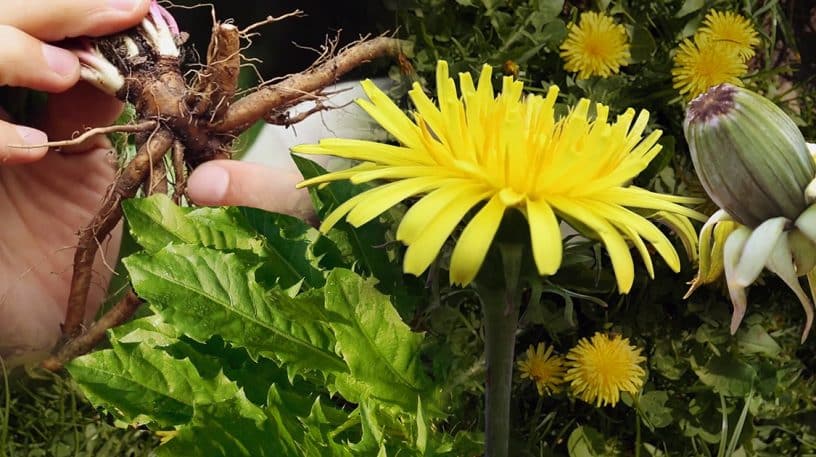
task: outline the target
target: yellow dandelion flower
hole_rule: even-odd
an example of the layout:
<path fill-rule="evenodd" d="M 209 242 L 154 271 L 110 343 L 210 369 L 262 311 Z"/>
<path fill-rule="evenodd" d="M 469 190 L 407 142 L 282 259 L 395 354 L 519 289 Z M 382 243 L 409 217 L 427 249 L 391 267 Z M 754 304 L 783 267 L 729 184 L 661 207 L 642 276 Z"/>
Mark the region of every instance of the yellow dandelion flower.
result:
<path fill-rule="evenodd" d="M 739 78 L 747 73 L 747 68 L 734 47 L 711 39 L 701 34 L 691 39 L 685 39 L 680 45 L 674 58 L 673 79 L 673 86 L 689 99 L 693 98 L 703 93 L 711 87 L 723 83 L 730 83 L 736 85 L 743 85 Z"/>
<path fill-rule="evenodd" d="M 530 346 L 526 352 L 526 360 L 521 360 L 517 363 L 521 378 L 528 378 L 535 382 L 539 395 L 544 395 L 554 392 L 563 381 L 564 371 L 563 358 L 553 354 L 553 347 L 548 347 L 543 343 L 539 343 L 536 347 Z"/>
<path fill-rule="evenodd" d="M 726 45 L 732 47 L 743 61 L 749 60 L 755 53 L 754 48 L 760 42 L 756 31 L 749 20 L 738 14 L 730 11 L 724 12 L 713 10 L 706 15 L 703 25 L 697 33 L 701 36 L 722 42 Z"/>
<path fill-rule="evenodd" d="M 628 38 L 626 30 L 622 25 L 616 24 L 612 18 L 602 13 L 594 12 L 586 12 L 581 14 L 578 24 L 570 23 L 568 36 L 561 46 L 561 56 L 565 61 L 564 68 L 570 72 L 578 72 L 578 79 L 585 79 L 593 75 L 604 77 L 619 73 L 621 66 L 625 66 L 630 58 Z"/>
<path fill-rule="evenodd" d="M 578 398 L 589 403 L 595 403 L 597 407 L 608 405 L 615 406 L 619 400 L 621 391 L 636 394 L 644 384 L 645 371 L 639 364 L 645 361 L 640 349 L 632 346 L 627 338 L 617 335 L 612 338 L 605 334 L 597 333 L 591 337 L 591 341 L 584 338 L 567 354 L 567 373 L 564 380 L 570 383 L 571 390 Z"/>
<path fill-rule="evenodd" d="M 417 83 L 409 93 L 417 110 L 412 120 L 369 80 L 362 84 L 370 100 L 358 100 L 359 105 L 400 142 L 400 146 L 353 139 L 324 139 L 317 145 L 302 145 L 292 149 L 298 153 L 324 154 L 363 161 L 359 166 L 303 181 L 299 187 L 346 179 L 356 184 L 377 180 L 391 181 L 357 195 L 340 205 L 323 222 L 320 229 L 325 232 L 344 217 L 354 226 L 363 225 L 406 198 L 422 196 L 401 218 L 395 237 L 408 246 L 404 259 L 404 272 L 420 275 L 434 260 L 456 227 L 475 208 L 479 207 L 458 237 L 450 261 L 450 279 L 453 284 L 469 284 L 478 272 L 507 209 L 518 209 L 528 220 L 534 261 L 540 274 L 553 275 L 562 262 L 562 236 L 559 226 L 559 216 L 606 244 L 621 293 L 629 292 L 635 274 L 628 240 L 635 246 L 651 275 L 653 271 L 647 240 L 676 272 L 681 262 L 670 240 L 647 217 L 669 221 L 688 245 L 696 247 L 696 235 L 687 217 L 705 220 L 704 216 L 680 204 L 695 203 L 695 199 L 662 194 L 627 185 L 659 153 L 659 130 L 643 137 L 649 114 L 628 109 L 614 121 L 608 121 L 609 108 L 597 103 L 595 119 L 589 117 L 590 102 L 582 99 L 564 118 L 556 118 L 555 109 L 558 87 L 551 87 L 546 96 L 522 96 L 523 84 L 505 76 L 501 93 L 494 97 L 491 68 L 485 64 L 476 86 L 468 73 L 460 74 L 461 97 L 444 61 L 437 64 L 438 105 L 433 103 Z"/>

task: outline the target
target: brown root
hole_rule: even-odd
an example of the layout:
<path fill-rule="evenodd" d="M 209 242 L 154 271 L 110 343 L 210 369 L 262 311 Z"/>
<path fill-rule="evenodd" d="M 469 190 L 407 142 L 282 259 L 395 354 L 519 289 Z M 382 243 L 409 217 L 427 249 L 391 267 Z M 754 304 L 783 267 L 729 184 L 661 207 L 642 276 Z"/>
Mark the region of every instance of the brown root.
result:
<path fill-rule="evenodd" d="M 155 194 L 167 194 L 169 187 L 167 171 L 166 165 L 163 157 L 151 165 L 150 173 L 144 187 L 144 194 L 148 196 Z"/>
<path fill-rule="evenodd" d="M 159 162 L 173 141 L 173 136 L 167 129 L 158 129 L 139 150 L 136 156 L 124 169 L 104 199 L 100 209 L 88 226 L 81 230 L 74 258 L 74 268 L 65 321 L 63 325 L 63 334 L 73 338 L 79 334 L 85 313 L 87 298 L 91 280 L 93 263 L 100 243 L 118 223 L 122 214 L 121 205 L 122 200 L 133 197 L 150 172 L 151 164 Z"/>
<path fill-rule="evenodd" d="M 207 56 L 207 66 L 199 74 L 199 78 L 193 90 L 193 100 L 191 104 L 191 113 L 195 115 L 212 111 L 210 118 L 215 119 L 220 119 L 229 107 L 238 87 L 238 78 L 241 64 L 240 47 L 240 33 L 234 25 L 217 23 L 213 29 Z"/>
<path fill-rule="evenodd" d="M 74 138 L 67 140 L 56 141 L 33 145 L 25 145 L 15 144 L 7 146 L 14 148 L 28 149 L 46 147 L 58 149 L 63 147 L 76 146 L 81 144 L 97 135 L 115 133 L 134 133 L 151 131 L 156 128 L 157 122 L 153 120 L 149 120 L 134 124 L 116 125 L 104 127 L 100 127 L 89 129 Z"/>
<path fill-rule="evenodd" d="M 70 340 L 54 354 L 42 363 L 43 367 L 54 372 L 62 369 L 66 363 L 75 358 L 90 351 L 104 339 L 107 330 L 123 323 L 131 318 L 143 302 L 130 288 L 120 301 L 89 327 L 85 333 Z"/>
<path fill-rule="evenodd" d="M 298 115 L 291 116 L 288 112 L 278 113 L 271 113 L 263 119 L 268 123 L 274 125 L 287 126 L 287 127 L 298 123 L 304 120 L 310 116 L 319 112 L 335 109 L 335 107 L 324 104 L 320 101 L 315 102 L 315 106 L 306 111 L 296 114 Z M 337 108 L 341 108 L 348 105 L 347 104 Z"/>
<path fill-rule="evenodd" d="M 174 176 L 174 189 L 172 199 L 177 205 L 181 204 L 181 197 L 186 193 L 187 175 L 187 167 L 184 154 L 185 150 L 183 143 L 177 140 L 174 144 L 172 154 L 172 161 Z"/>
<path fill-rule="evenodd" d="M 268 16 L 265 19 L 250 25 L 240 31 L 242 36 L 248 36 L 251 31 L 257 28 L 276 22 L 284 20 L 291 17 L 301 17 L 305 15 L 302 10 L 297 9 L 297 10 L 284 14 L 280 16 Z"/>
<path fill-rule="evenodd" d="M 167 168 L 171 166 L 174 179 L 173 199 L 178 203 L 182 201 L 186 187 L 188 172 L 206 161 L 230 158 L 232 142 L 241 133 L 257 121 L 265 118 L 272 122 L 290 125 L 314 113 L 328 108 L 322 102 L 325 88 L 359 65 L 383 56 L 400 57 L 401 41 L 392 38 L 382 37 L 353 44 L 333 57 L 336 43 L 327 46 L 317 63 L 304 72 L 286 77 L 273 85 L 264 86 L 234 102 L 241 61 L 239 39 L 246 38 L 255 27 L 301 13 L 297 12 L 278 18 L 270 18 L 241 31 L 230 25 L 216 24 L 206 66 L 193 87 L 189 87 L 181 74 L 177 59 L 161 58 L 126 77 L 126 88 L 119 95 L 133 103 L 141 121 L 133 125 L 104 127 L 90 130 L 71 140 L 49 143 L 41 146 L 62 147 L 81 143 L 94 135 L 115 132 L 134 133 L 138 150 L 135 158 L 125 165 L 110 188 L 94 218 L 80 233 L 74 260 L 74 268 L 63 330 L 67 340 L 43 366 L 57 371 L 69 360 L 91 350 L 103 338 L 107 329 L 128 320 L 142 302 L 131 290 L 114 308 L 83 332 L 83 322 L 94 261 L 100 244 L 122 218 L 121 202 L 136 195 L 139 188 L 144 186 L 147 194 L 168 191 Z M 299 103 L 314 99 L 316 107 L 289 119 L 280 114 Z M 172 145 L 170 165 L 164 162 L 165 155 Z"/>
<path fill-rule="evenodd" d="M 241 132 L 271 112 L 280 111 L 305 94 L 316 92 L 336 82 L 340 77 L 364 63 L 385 56 L 399 57 L 403 43 L 398 39 L 387 37 L 379 37 L 371 40 L 360 42 L 347 48 L 336 56 L 325 61 L 319 65 L 304 72 L 292 75 L 279 83 L 264 87 L 234 102 L 227 111 L 221 121 L 212 124 L 212 131 L 220 133 L 232 133 Z"/>

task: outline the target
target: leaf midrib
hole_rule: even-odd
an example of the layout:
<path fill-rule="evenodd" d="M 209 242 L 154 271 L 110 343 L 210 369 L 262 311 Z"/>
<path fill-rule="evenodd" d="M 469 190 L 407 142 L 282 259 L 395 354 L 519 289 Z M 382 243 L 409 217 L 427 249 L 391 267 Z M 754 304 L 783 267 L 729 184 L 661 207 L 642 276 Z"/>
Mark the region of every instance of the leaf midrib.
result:
<path fill-rule="evenodd" d="M 111 371 L 89 365 L 77 365 L 81 368 L 97 375 L 106 375 L 107 377 L 120 379 L 132 384 L 138 385 L 143 389 L 149 392 L 156 394 L 157 396 L 169 398 L 191 408 L 194 408 L 195 402 L 193 397 L 190 403 L 180 398 L 172 396 L 169 391 L 162 392 L 153 387 L 143 382 L 139 382 L 137 377 L 131 376 L 129 377 L 124 375 L 132 372 L 129 370 L 123 372 Z M 100 382 L 92 382 L 109 387 L 109 383 Z M 195 393 L 194 389 L 188 385 L 190 393 Z M 151 364 L 159 373 L 163 371 Z M 122 359 L 118 355 L 114 354 L 121 363 Z M 105 379 L 100 376 L 96 380 Z M 169 385 L 164 377 L 166 386 Z M 92 381 L 84 381 L 90 384 Z M 81 383 L 83 381 L 77 380 Z"/>
<path fill-rule="evenodd" d="M 412 383 L 407 379 L 394 367 L 389 363 L 387 363 L 388 358 L 380 352 L 378 347 L 370 337 L 367 332 L 365 332 L 362 326 L 358 325 L 359 319 L 354 319 L 355 326 L 364 337 L 369 347 L 374 349 L 372 352 L 376 353 L 379 359 L 386 361 L 384 364 L 388 369 L 404 385 L 414 392 L 420 392 L 423 390 L 418 387 L 414 387 Z M 345 302 L 351 305 L 352 302 L 345 289 L 338 282 L 338 285 Z"/>
<path fill-rule="evenodd" d="M 273 326 L 266 325 L 262 322 L 255 319 L 235 307 L 229 306 L 210 294 L 198 288 L 192 287 L 188 284 L 179 281 L 151 270 L 151 274 L 171 284 L 176 285 L 184 289 L 195 293 L 209 300 L 216 305 L 222 308 L 232 312 L 261 327 L 270 330 L 270 332 L 301 347 L 305 347 L 308 351 L 312 352 L 329 361 L 333 364 L 345 368 L 345 363 L 338 357 L 330 354 L 305 341 L 288 334 Z M 342 372 L 347 371 L 344 369 L 336 370 Z M 247 348 L 247 345 L 238 345 Z M 264 303 L 269 304 L 265 299 Z"/>

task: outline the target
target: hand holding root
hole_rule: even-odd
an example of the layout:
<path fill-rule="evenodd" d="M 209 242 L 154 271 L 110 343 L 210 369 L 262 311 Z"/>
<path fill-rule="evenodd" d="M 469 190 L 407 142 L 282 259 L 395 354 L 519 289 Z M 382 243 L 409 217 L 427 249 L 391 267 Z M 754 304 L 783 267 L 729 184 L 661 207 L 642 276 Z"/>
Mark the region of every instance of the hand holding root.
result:
<path fill-rule="evenodd" d="M 76 51 L 83 65 L 82 77 L 99 88 L 133 104 L 138 116 L 137 123 L 118 129 L 124 132 L 135 131 L 138 153 L 119 173 L 92 222 L 81 231 L 74 261 L 73 277 L 63 332 L 68 341 L 43 366 L 53 370 L 60 369 L 65 362 L 92 349 L 104 336 L 106 330 L 127 320 L 138 307 L 139 300 L 132 291 L 117 305 L 84 333 L 81 324 L 85 311 L 93 263 L 100 243 L 122 217 L 120 201 L 135 196 L 141 187 L 147 194 L 168 188 L 157 175 L 166 176 L 165 170 L 155 171 L 167 153 L 171 155 L 176 180 L 174 196 L 179 199 L 186 175 L 195 167 L 210 160 L 229 158 L 232 143 L 237 136 L 257 121 L 286 110 L 305 100 L 314 99 L 320 91 L 357 66 L 384 56 L 397 57 L 400 53 L 400 42 L 394 38 L 381 37 L 359 42 L 341 50 L 336 56 L 324 55 L 314 66 L 303 72 L 289 76 L 276 84 L 263 86 L 234 101 L 240 64 L 240 30 L 229 24 L 215 24 L 206 65 L 191 82 L 184 79 L 180 68 L 178 44 L 182 39 L 177 25 L 171 15 L 154 1 L 147 16 L 137 28 L 121 34 L 93 41 L 86 39 Z"/>

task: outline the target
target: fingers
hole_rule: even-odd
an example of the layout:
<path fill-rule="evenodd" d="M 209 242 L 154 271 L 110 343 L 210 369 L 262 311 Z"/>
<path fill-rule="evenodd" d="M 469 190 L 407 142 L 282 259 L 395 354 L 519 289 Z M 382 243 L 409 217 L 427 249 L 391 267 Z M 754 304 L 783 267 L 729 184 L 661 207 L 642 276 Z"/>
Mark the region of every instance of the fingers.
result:
<path fill-rule="evenodd" d="M 193 172 L 188 181 L 187 194 L 197 204 L 211 206 L 247 206 L 290 215 L 312 222 L 315 218 L 314 210 L 307 191 L 295 189 L 295 185 L 303 179 L 300 175 L 289 171 L 271 168 L 256 164 L 225 160 L 206 162 L 200 166 Z"/>
<path fill-rule="evenodd" d="M 58 41 L 65 38 L 85 35 L 96 36 L 107 35 L 137 25 L 146 14 L 149 6 L 149 0 L 1 0 L 0 5 L 0 22 L 16 28 L 44 41 Z"/>
<path fill-rule="evenodd" d="M 48 133 L 50 140 L 65 140 L 73 138 L 77 133 L 81 133 L 90 128 L 110 126 L 118 117 L 122 109 L 122 103 L 116 99 L 98 90 L 86 82 L 80 82 L 69 90 L 59 94 L 50 95 L 42 115 L 35 125 Z M 81 151 L 87 151 L 97 147 L 108 147 L 107 140 L 104 135 L 99 135 L 80 145 L 60 149 L 62 153 Z"/>
<path fill-rule="evenodd" d="M 35 145 L 45 143 L 48 139 L 44 132 L 28 127 L 15 125 L 4 121 L 0 121 L 0 165 L 8 165 L 33 162 L 43 157 L 47 153 L 47 148 L 43 147 L 31 148 L 26 148 L 25 145 Z"/>
<path fill-rule="evenodd" d="M 79 77 L 80 66 L 77 57 L 70 52 L 61 48 L 43 43 L 22 31 L 7 25 L 0 25 L 0 55 L 0 85 L 21 87 L 25 87 L 52 92 L 64 91 L 76 83 Z"/>

